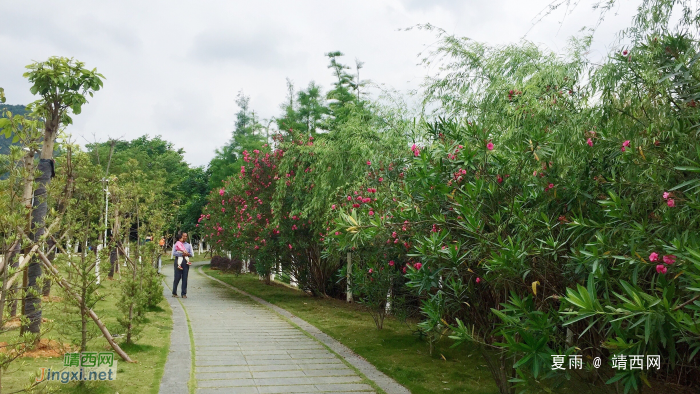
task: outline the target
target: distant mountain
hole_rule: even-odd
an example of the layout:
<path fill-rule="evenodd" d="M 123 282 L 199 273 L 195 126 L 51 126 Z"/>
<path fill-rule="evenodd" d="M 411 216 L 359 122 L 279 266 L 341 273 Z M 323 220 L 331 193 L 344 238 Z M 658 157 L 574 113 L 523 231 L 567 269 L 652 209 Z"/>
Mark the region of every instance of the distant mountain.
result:
<path fill-rule="evenodd" d="M 0 116 L 4 113 L 4 109 L 9 111 L 14 115 L 26 115 L 27 113 L 26 106 L 22 105 L 0 104 Z"/>
<path fill-rule="evenodd" d="M 23 115 L 27 114 L 26 106 L 22 105 L 18 105 L 0 104 L 0 117 L 4 117 L 5 110 L 9 111 L 14 115 Z M 11 138 L 7 139 L 4 137 L 4 133 L 0 133 L 0 154 L 9 154 L 9 147 L 11 144 Z"/>

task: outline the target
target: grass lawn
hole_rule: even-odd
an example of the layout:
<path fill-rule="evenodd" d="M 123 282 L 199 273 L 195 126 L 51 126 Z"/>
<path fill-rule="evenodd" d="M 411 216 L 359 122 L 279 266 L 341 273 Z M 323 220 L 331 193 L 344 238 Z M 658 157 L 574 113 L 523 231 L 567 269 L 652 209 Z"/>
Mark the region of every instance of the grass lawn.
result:
<path fill-rule="evenodd" d="M 169 349 L 172 326 L 171 311 L 167 300 L 163 300 L 154 310 L 147 313 L 147 320 L 134 345 L 124 345 L 120 337 L 116 341 L 135 363 L 123 362 L 116 353 L 114 357 L 118 362 L 117 377 L 114 381 L 86 382 L 82 387 L 75 383 L 44 382 L 38 386 L 38 392 L 85 393 L 105 394 L 110 393 L 158 393 L 159 386 Z M 41 367 L 61 369 L 63 365 L 63 357 L 18 358 L 8 370 L 2 372 L 2 393 L 11 393 L 26 387 L 35 377 Z M 117 317 L 119 312 L 115 304 L 119 296 L 119 283 L 117 274 L 114 281 L 103 280 L 99 292 L 107 297 L 93 308 L 110 332 L 121 332 L 117 327 Z M 61 306 L 62 299 L 43 302 L 43 318 L 50 320 L 44 323 L 45 327 L 53 326 L 51 330 L 42 337 L 62 343 L 70 343 L 70 338 L 58 332 L 59 315 L 63 313 Z M 106 340 L 101 335 L 88 343 L 88 351 L 113 351 Z M 7 342 L 10 337 L 16 337 L 16 331 L 0 334 L 0 341 Z M 51 292 L 52 296 L 61 296 L 61 291 L 55 283 Z M 95 326 L 91 319 L 88 324 Z M 75 336 L 79 336 L 79 332 L 75 331 Z"/>
<path fill-rule="evenodd" d="M 438 344 L 432 357 L 428 353 L 428 344 L 414 335 L 409 325 L 388 317 L 382 330 L 377 330 L 369 314 L 363 311 L 359 305 L 346 303 L 341 300 L 316 298 L 278 283 L 268 286 L 259 280 L 257 275 L 248 274 L 237 277 L 233 275 L 210 269 L 205 265 L 204 272 L 251 294 L 255 295 L 287 310 L 305 320 L 345 345 L 406 387 L 414 394 L 451 392 L 481 394 L 497 394 L 498 392 L 487 367 L 478 353 L 465 347 L 454 349 L 449 348 L 450 339 Z"/>

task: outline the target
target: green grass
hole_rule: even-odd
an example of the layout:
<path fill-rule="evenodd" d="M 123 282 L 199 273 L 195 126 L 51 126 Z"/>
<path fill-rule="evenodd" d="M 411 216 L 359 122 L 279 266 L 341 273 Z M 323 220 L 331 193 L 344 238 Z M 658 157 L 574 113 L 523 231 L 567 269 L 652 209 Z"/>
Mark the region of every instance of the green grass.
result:
<path fill-rule="evenodd" d="M 256 275 L 242 275 L 238 277 L 218 271 L 212 271 L 205 265 L 204 272 L 249 293 L 287 310 L 320 329 L 366 359 L 380 370 L 406 387 L 414 394 L 454 392 L 480 394 L 497 394 L 498 390 L 493 382 L 491 375 L 481 357 L 475 350 L 464 347 L 451 349 L 449 340 L 439 343 L 433 356 L 429 356 L 427 343 L 414 335 L 415 324 L 406 324 L 391 318 L 386 319 L 383 330 L 377 330 L 369 314 L 362 310 L 361 306 L 354 304 L 348 304 L 340 300 L 315 298 L 297 290 L 278 283 L 268 286 L 261 282 Z"/>
<path fill-rule="evenodd" d="M 45 382 L 38 386 L 40 392 L 51 391 L 70 393 L 110 394 L 115 393 L 148 393 L 157 394 L 169 350 L 172 327 L 172 312 L 167 300 L 163 300 L 154 310 L 147 313 L 147 320 L 143 329 L 132 345 L 127 345 L 117 341 L 122 348 L 135 363 L 123 362 L 115 352 L 115 360 L 118 360 L 117 378 L 113 381 L 87 382 L 81 387 L 76 383 L 66 383 Z M 2 374 L 2 393 L 13 392 L 27 386 L 39 372 L 41 367 L 62 368 L 63 358 L 21 358 L 12 363 L 9 369 Z M 106 297 L 94 309 L 102 321 L 108 328 L 117 326 L 117 317 L 119 313 L 116 304 L 119 294 L 119 281 L 102 280 L 103 287 L 98 291 Z M 43 318 L 51 320 L 56 319 L 61 312 L 61 300 L 56 302 L 43 302 Z M 88 351 L 112 351 L 112 349 L 101 335 L 88 343 Z M 68 338 L 62 337 L 54 327 L 42 337 L 65 343 L 69 342 Z M 16 335 L 16 330 L 13 334 L 7 333 L 0 335 L 0 341 L 6 341 L 12 336 Z M 52 289 L 52 296 L 59 296 L 61 292 L 55 283 Z M 46 322 L 45 326 L 54 325 L 58 323 Z M 91 319 L 88 324 L 94 325 Z"/>

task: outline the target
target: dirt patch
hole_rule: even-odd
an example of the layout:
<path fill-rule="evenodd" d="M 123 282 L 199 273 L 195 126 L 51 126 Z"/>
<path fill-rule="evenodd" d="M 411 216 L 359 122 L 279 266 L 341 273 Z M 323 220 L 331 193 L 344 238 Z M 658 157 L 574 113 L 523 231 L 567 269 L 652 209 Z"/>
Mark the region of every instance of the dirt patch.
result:
<path fill-rule="evenodd" d="M 15 316 L 9 320 L 4 324 L 3 329 L 9 330 L 12 329 L 16 329 L 20 327 L 21 323 L 20 318 L 19 316 Z M 53 320 L 42 318 L 42 322 L 44 323 L 49 322 L 53 322 Z"/>
<path fill-rule="evenodd" d="M 54 296 L 42 296 L 42 302 L 60 302 L 63 300 L 62 297 Z"/>
<path fill-rule="evenodd" d="M 65 353 L 71 352 L 71 346 L 68 344 L 58 342 L 54 340 L 45 339 L 41 339 L 39 343 L 33 348 L 23 352 L 24 345 L 21 345 L 19 352 L 22 353 L 21 357 L 30 358 L 51 358 L 53 357 L 58 358 L 62 357 Z M 0 352 L 4 353 L 8 351 L 7 347 L 7 342 L 0 342 Z M 9 352 L 13 354 L 17 354 L 17 350 L 11 349 Z"/>

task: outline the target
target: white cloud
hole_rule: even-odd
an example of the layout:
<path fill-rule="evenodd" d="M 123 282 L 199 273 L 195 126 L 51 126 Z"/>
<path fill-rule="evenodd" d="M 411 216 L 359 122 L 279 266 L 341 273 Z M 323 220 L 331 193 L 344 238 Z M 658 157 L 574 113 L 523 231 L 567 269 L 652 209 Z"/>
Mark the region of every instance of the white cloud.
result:
<path fill-rule="evenodd" d="M 229 139 L 236 110 L 235 97 L 239 89 L 251 96 L 251 106 L 263 119 L 277 115 L 286 93 L 285 77 L 292 79 L 297 87 L 304 87 L 313 79 L 327 90 L 332 81 L 324 53 L 336 50 L 344 51 L 346 64 L 354 64 L 355 58 L 365 62 L 363 77 L 402 90 L 418 86 L 427 71 L 417 65 L 419 53 L 435 42 L 435 38 L 424 32 L 398 30 L 421 23 L 431 23 L 451 33 L 495 44 L 518 42 L 528 30 L 528 39 L 556 50 L 564 49 L 568 38 L 585 25 L 593 25 L 598 17 L 588 4 L 582 4 L 566 19 L 560 10 L 532 28 L 532 20 L 550 0 L 452 1 L 395 0 L 323 1 L 141 1 L 94 2 L 83 0 L 56 2 L 6 2 L 3 6 L 3 23 L 0 33 L 0 85 L 4 87 L 9 103 L 27 103 L 34 100 L 22 75 L 25 64 L 54 55 L 74 57 L 97 69 L 107 77 L 103 90 L 97 93 L 68 131 L 74 135 L 105 140 L 109 137 L 135 138 L 143 134 L 160 135 L 186 150 L 186 160 L 197 165 L 206 165 L 217 148 Z M 615 32 L 630 20 L 634 4 L 626 3 L 599 28 L 596 55 L 604 56 Z"/>

